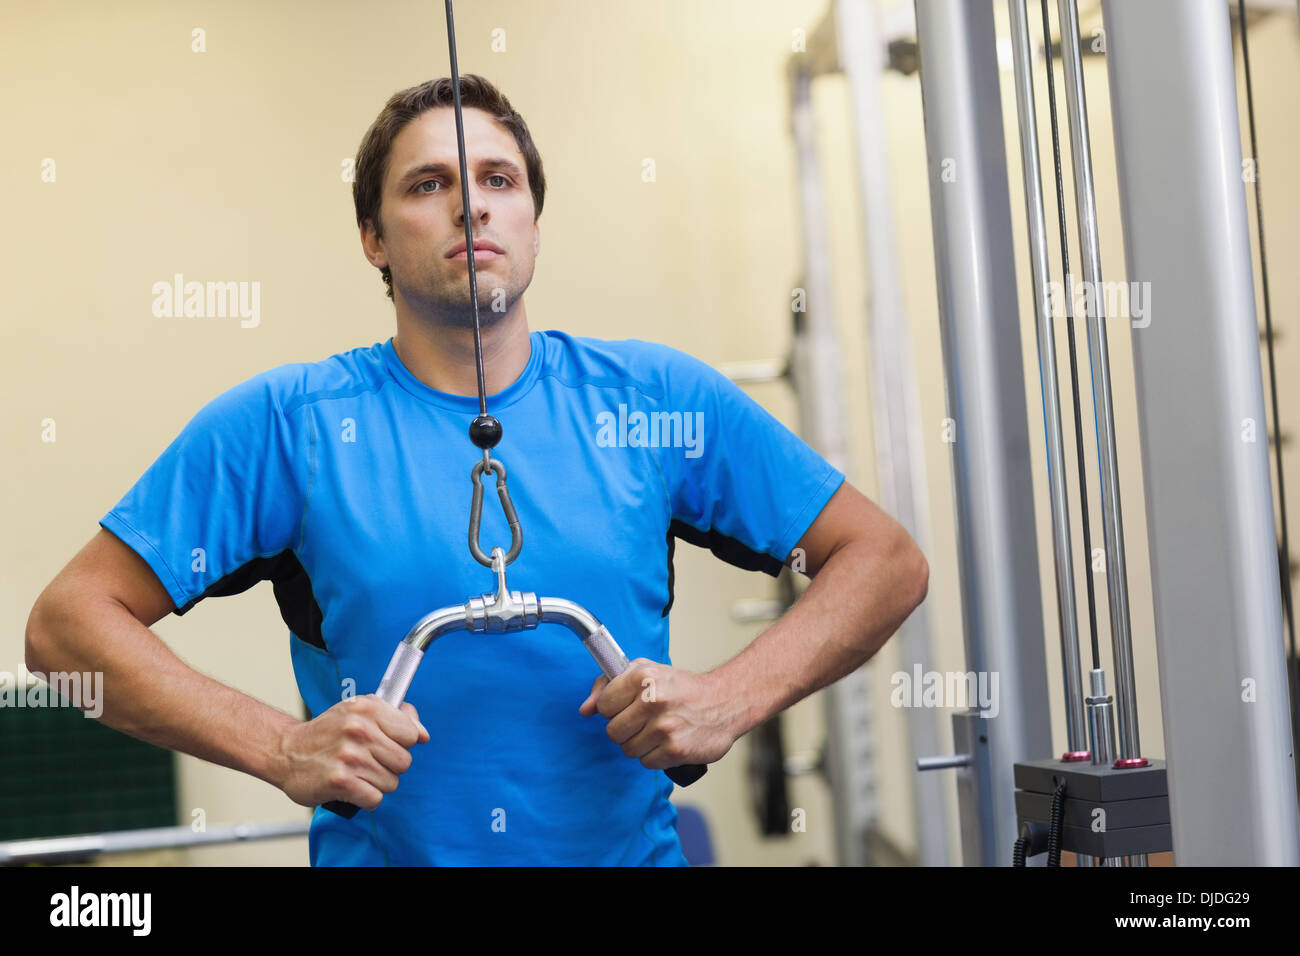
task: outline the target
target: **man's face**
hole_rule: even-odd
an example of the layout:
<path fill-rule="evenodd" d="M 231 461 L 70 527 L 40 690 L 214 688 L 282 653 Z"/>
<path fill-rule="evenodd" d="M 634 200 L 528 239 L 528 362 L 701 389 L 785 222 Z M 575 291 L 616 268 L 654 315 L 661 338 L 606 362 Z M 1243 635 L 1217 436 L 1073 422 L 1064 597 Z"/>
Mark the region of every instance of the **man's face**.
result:
<path fill-rule="evenodd" d="M 471 325 L 468 256 L 464 250 L 465 230 L 454 112 L 450 106 L 431 109 L 408 124 L 394 140 L 383 188 L 380 215 L 384 236 L 380 240 L 371 229 L 362 229 L 363 244 L 373 265 L 391 267 L 395 293 L 417 307 L 422 303 L 462 324 Z M 488 243 L 500 252 L 475 248 L 475 266 L 481 322 L 488 323 L 509 310 L 531 282 L 540 242 L 524 160 L 512 135 L 481 109 L 466 108 L 463 115 L 473 233 L 476 243 Z"/>

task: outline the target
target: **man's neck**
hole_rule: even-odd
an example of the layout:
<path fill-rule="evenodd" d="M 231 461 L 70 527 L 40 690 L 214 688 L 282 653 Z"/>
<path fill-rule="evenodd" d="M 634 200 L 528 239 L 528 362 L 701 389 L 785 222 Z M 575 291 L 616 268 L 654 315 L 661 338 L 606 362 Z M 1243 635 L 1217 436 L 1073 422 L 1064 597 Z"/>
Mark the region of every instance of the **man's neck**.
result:
<path fill-rule="evenodd" d="M 450 394 L 477 397 L 478 390 L 473 328 L 430 323 L 399 312 L 393 344 L 399 359 L 415 378 L 432 388 Z M 505 316 L 480 314 L 480 322 L 486 394 L 490 396 L 506 389 L 520 377 L 531 356 L 531 345 L 526 313 L 521 298 Z"/>

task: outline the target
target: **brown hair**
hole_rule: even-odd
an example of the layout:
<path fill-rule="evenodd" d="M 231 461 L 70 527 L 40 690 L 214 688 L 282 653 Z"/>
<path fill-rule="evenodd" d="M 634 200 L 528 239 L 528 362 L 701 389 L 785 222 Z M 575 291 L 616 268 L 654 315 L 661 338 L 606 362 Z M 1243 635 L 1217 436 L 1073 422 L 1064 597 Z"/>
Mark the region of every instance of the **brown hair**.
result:
<path fill-rule="evenodd" d="M 369 220 L 382 239 L 380 216 L 383 182 L 388 170 L 391 147 L 394 140 L 409 123 L 430 109 L 454 104 L 452 81 L 446 76 L 393 94 L 363 138 L 356 158 L 353 195 L 358 227 Z M 485 111 L 512 134 L 524 160 L 533 200 L 535 222 L 542 212 L 545 192 L 545 181 L 541 158 L 522 115 L 514 110 L 509 101 L 491 82 L 479 75 L 465 74 L 459 78 L 462 109 L 477 108 Z M 393 297 L 391 269 L 384 267 L 381 271 L 389 299 Z"/>

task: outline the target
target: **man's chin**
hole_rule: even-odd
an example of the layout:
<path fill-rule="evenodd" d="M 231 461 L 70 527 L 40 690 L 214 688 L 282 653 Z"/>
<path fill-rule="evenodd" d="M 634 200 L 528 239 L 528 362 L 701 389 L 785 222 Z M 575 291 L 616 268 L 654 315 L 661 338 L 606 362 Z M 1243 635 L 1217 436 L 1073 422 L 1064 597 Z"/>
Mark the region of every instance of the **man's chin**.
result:
<path fill-rule="evenodd" d="M 470 298 L 467 296 L 453 300 L 433 301 L 433 309 L 443 315 L 453 325 L 472 328 L 474 323 L 474 312 Z M 499 305 L 494 309 L 494 296 L 484 296 L 481 291 L 478 312 L 479 323 L 481 327 L 490 326 L 505 316 L 515 300 L 504 300 L 504 309 Z"/>
<path fill-rule="evenodd" d="M 404 298 L 418 311 L 427 311 L 438 314 L 453 325 L 473 327 L 474 315 L 467 279 L 462 277 L 460 286 L 438 283 L 431 288 L 409 290 L 401 289 Z M 520 297 L 487 277 L 480 275 L 478 285 L 478 312 L 480 325 L 488 325 L 507 314 Z"/>

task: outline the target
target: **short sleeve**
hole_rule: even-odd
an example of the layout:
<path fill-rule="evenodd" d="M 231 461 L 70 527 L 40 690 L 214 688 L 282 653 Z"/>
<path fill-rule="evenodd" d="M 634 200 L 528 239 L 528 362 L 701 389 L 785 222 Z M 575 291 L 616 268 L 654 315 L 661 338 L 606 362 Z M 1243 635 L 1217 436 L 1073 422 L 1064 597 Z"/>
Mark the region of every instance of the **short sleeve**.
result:
<path fill-rule="evenodd" d="M 723 374 L 687 354 L 668 349 L 664 394 L 648 414 L 670 431 L 677 424 L 674 413 L 681 412 L 682 441 L 659 441 L 658 454 L 668 490 L 674 535 L 711 551 L 728 563 L 777 576 L 787 558 L 846 477 Z"/>
<path fill-rule="evenodd" d="M 279 555 L 295 546 L 302 526 L 305 494 L 303 443 L 290 427 L 277 394 L 277 370 L 272 370 L 231 388 L 205 405 L 100 523 L 146 560 L 174 602 L 177 614 L 183 614 L 205 596 L 241 592 L 274 574 Z"/>

